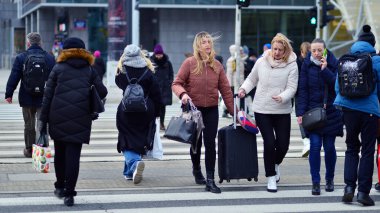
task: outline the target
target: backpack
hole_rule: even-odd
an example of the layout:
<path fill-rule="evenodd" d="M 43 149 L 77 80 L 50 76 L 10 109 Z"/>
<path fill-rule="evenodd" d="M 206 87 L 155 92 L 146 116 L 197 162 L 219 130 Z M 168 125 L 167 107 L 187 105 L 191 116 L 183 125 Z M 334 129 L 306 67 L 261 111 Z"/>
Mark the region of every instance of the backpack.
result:
<path fill-rule="evenodd" d="M 47 72 L 47 67 L 45 58 L 46 56 L 46 52 L 44 51 L 31 51 L 27 53 L 27 54 L 23 69 L 23 84 L 26 91 L 30 94 L 34 96 L 43 96 L 45 85 L 45 72 Z"/>
<path fill-rule="evenodd" d="M 369 96 L 375 88 L 376 84 L 376 76 L 373 71 L 372 64 L 372 59 L 370 54 L 361 54 L 357 55 L 351 54 L 345 54 L 339 59 L 338 64 L 338 77 L 339 91 L 342 96 L 349 98 L 360 98 Z"/>
<path fill-rule="evenodd" d="M 126 70 L 126 76 L 129 84 L 126 88 L 121 102 L 122 108 L 124 112 L 146 112 L 147 110 L 146 98 L 145 98 L 143 89 L 139 82 L 147 72 L 147 69 L 138 79 L 134 78 L 130 79 Z"/>

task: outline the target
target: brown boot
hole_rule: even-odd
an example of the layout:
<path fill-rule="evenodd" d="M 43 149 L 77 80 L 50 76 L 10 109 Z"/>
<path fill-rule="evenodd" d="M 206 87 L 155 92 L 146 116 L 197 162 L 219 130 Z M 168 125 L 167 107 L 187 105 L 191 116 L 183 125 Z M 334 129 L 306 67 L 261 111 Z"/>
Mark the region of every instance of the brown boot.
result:
<path fill-rule="evenodd" d="M 31 158 L 32 156 L 32 150 L 33 149 L 29 148 L 30 149 L 24 148 L 23 153 L 26 158 Z"/>

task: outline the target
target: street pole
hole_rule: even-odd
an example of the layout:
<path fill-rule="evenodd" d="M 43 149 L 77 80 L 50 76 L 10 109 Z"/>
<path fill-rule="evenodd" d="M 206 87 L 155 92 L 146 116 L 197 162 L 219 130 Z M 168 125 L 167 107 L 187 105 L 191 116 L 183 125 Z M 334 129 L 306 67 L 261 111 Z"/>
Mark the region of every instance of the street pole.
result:
<path fill-rule="evenodd" d="M 317 16 L 317 22 L 316 33 L 316 37 L 314 38 L 320 38 L 320 25 L 321 21 L 320 16 L 320 0 L 316 0 Z"/>
<path fill-rule="evenodd" d="M 237 94 L 240 84 L 240 63 L 241 59 L 240 54 L 241 36 L 241 7 L 238 5 L 236 5 L 236 10 L 235 29 L 235 44 L 236 52 L 235 50 L 236 68 L 234 82 L 234 93 Z"/>

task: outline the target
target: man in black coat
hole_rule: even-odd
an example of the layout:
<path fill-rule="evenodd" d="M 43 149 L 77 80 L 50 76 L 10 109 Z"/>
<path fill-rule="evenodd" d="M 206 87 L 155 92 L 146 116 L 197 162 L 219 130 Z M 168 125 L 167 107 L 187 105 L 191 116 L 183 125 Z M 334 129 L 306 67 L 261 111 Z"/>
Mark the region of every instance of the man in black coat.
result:
<path fill-rule="evenodd" d="M 44 54 L 45 59 L 46 69 L 44 72 L 43 80 L 46 82 L 51 70 L 55 64 L 55 61 L 53 56 L 49 54 L 41 48 L 41 37 L 38 33 L 32 32 L 27 35 L 27 46 L 28 48 L 26 52 L 21 53 L 16 56 L 6 87 L 5 100 L 10 104 L 12 103 L 13 95 L 16 88 L 21 79 L 21 82 L 19 92 L 19 103 L 22 108 L 23 116 L 25 124 L 24 134 L 25 146 L 24 151 L 23 149 L 24 156 L 29 158 L 32 157 L 32 146 L 36 140 L 36 121 L 38 126 L 42 125 L 37 119 L 41 111 L 42 97 L 43 93 L 37 96 L 32 94 L 26 89 L 25 84 L 26 79 L 23 77 L 26 60 L 29 55 L 37 53 Z"/>

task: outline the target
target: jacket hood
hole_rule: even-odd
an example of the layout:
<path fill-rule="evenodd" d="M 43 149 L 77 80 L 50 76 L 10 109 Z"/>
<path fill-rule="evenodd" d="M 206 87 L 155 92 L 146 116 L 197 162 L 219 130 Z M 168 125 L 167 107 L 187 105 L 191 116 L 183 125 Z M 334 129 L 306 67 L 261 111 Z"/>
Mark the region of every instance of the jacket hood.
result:
<path fill-rule="evenodd" d="M 297 60 L 297 56 L 293 51 L 290 55 L 287 62 L 280 60 L 274 60 L 271 53 L 271 49 L 267 49 L 263 54 L 263 58 L 273 67 L 286 67 L 287 65 L 292 63 L 296 61 Z"/>
<path fill-rule="evenodd" d="M 57 59 L 57 63 L 65 62 L 75 67 L 81 67 L 87 65 L 87 64 L 92 65 L 94 64 L 95 59 L 93 55 L 91 53 L 84 49 L 74 48 L 70 49 L 64 49 L 60 54 Z"/>
<path fill-rule="evenodd" d="M 350 51 L 352 54 L 356 54 L 365 53 L 376 54 L 376 50 L 375 49 L 370 43 L 363 41 L 358 41 L 354 43 L 351 48 Z"/>

